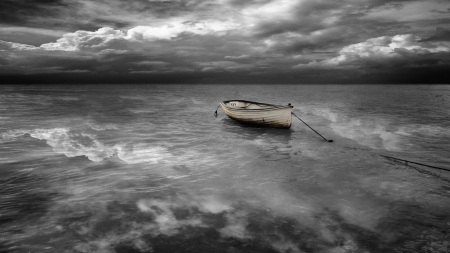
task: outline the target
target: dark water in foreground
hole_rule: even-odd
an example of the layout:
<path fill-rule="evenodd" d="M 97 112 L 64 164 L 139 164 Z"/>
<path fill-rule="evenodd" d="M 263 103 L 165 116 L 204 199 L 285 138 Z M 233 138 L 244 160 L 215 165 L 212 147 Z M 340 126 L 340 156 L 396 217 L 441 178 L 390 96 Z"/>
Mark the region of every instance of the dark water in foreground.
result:
<path fill-rule="evenodd" d="M 119 253 L 158 252 L 386 252 L 450 252 L 450 173 L 428 170 L 428 174 L 378 156 L 384 154 L 450 169 L 450 86 L 139 86 L 133 85 L 105 86 L 0 86 L 0 252 L 115 252 Z M 213 115 L 219 101 L 237 98 L 282 104 L 293 103 L 295 113 L 334 143 L 325 142 L 295 118 L 290 131 L 243 126 L 226 117 L 219 108 L 217 119 Z"/>

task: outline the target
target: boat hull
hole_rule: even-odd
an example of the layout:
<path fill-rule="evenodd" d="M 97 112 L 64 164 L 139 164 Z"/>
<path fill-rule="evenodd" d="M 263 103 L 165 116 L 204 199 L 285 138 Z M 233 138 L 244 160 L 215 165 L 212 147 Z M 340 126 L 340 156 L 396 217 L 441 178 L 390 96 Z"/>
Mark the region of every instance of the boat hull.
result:
<path fill-rule="evenodd" d="M 252 103 L 253 108 L 247 108 L 240 107 L 230 106 L 230 101 L 226 101 L 219 103 L 227 116 L 237 121 L 244 123 L 257 125 L 278 128 L 290 128 L 292 123 L 292 106 L 281 106 L 265 104 L 263 108 L 257 106 L 259 103 L 247 101 L 244 101 L 248 103 Z"/>

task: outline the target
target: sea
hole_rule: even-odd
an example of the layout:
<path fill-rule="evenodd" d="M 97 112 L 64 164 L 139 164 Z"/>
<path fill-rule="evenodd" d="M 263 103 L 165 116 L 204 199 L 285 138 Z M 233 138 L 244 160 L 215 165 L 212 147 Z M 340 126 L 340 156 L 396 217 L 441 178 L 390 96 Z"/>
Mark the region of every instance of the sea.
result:
<path fill-rule="evenodd" d="M 246 252 L 259 253 L 338 253 L 413 252 L 439 253 L 450 252 L 450 170 L 450 145 L 450 85 L 141 85 L 124 84 L 118 85 L 0 85 L 0 253 L 54 252 L 59 253 L 147 253 L 151 252 L 230 253 Z M 294 116 L 291 129 L 276 129 L 245 125 L 228 118 L 219 106 L 220 101 L 238 99 L 286 105 L 291 102 L 295 114 L 324 138 L 317 134 Z"/>

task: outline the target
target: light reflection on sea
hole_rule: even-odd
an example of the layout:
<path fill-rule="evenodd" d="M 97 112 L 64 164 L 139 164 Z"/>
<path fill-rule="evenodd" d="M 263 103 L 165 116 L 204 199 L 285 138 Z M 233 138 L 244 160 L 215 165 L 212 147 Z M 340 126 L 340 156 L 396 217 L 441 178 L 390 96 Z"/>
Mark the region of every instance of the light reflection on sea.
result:
<path fill-rule="evenodd" d="M 379 156 L 385 154 L 442 167 L 449 168 L 448 147 L 450 143 L 449 121 L 450 93 L 448 86 L 236 86 L 191 85 L 153 86 L 138 85 L 68 86 L 0 86 L 0 172 L 2 176 L 0 182 L 0 251 L 7 252 L 400 252 L 448 252 L 450 248 L 450 173 L 429 170 L 432 174 L 426 174 Z M 219 101 L 235 98 L 283 104 L 292 103 L 296 114 L 334 143 L 326 143 L 295 118 L 291 130 L 258 128 L 241 125 L 226 117 L 219 108 L 217 119 L 213 115 Z"/>

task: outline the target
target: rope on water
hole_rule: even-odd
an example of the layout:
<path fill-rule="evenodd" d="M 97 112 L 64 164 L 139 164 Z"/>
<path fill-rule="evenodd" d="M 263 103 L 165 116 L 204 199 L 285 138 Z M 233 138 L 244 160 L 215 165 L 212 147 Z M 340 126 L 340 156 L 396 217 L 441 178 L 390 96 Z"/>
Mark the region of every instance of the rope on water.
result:
<path fill-rule="evenodd" d="M 214 114 L 214 115 L 216 118 L 218 114 L 217 111 L 219 109 L 220 105 L 220 103 L 216 110 Z"/>
<path fill-rule="evenodd" d="M 424 164 L 411 161 L 403 159 L 401 159 L 394 157 L 383 155 L 380 154 L 380 156 L 387 158 L 389 158 L 391 159 L 405 162 L 405 165 L 408 166 L 409 166 L 408 163 L 416 164 L 419 165 L 432 168 L 446 171 L 450 171 L 450 169 L 447 169 L 434 166 Z"/>
<path fill-rule="evenodd" d="M 450 179 L 444 178 L 446 177 L 441 177 L 441 174 L 442 170 L 446 171 L 450 171 L 450 169 L 440 168 L 441 167 L 432 166 L 424 164 L 414 162 L 407 160 L 397 158 L 389 156 L 378 154 L 381 156 L 388 159 L 392 159 L 395 163 L 406 162 L 403 164 L 404 163 L 400 163 L 405 166 L 416 170 L 420 173 L 421 173 L 433 176 L 439 178 L 439 179 L 448 183 L 450 183 Z M 419 168 L 415 166 L 409 165 L 412 164 L 417 164 L 421 166 L 427 167 L 435 169 L 439 169 L 439 174 L 434 173 L 429 171 L 425 169 Z"/>
<path fill-rule="evenodd" d="M 434 166 L 424 164 L 411 161 L 394 157 L 390 156 L 383 155 L 379 154 L 381 156 L 387 158 L 392 159 L 395 161 L 400 161 L 405 162 L 405 165 L 413 168 L 417 170 L 422 173 L 431 174 L 435 174 L 433 173 L 427 172 L 425 171 L 410 165 L 407 163 L 415 164 L 431 168 L 438 169 L 439 169 L 441 173 L 442 170 L 446 171 L 450 171 L 450 169 L 442 168 Z M 326 141 L 329 142 L 333 142 L 333 140 L 329 140 L 324 137 L 316 131 L 305 122 L 301 119 L 294 113 L 292 111 L 292 114 L 312 130 Z M 214 113 L 214 114 L 216 118 L 218 114 L 217 112 L 220 106 L 220 103 L 219 105 Z"/>
<path fill-rule="evenodd" d="M 316 131 L 301 119 L 294 113 L 292 111 L 292 115 L 293 115 L 299 119 L 301 121 L 312 130 L 317 134 L 322 137 L 325 141 L 329 142 L 333 142 L 333 140 L 328 140 Z"/>

